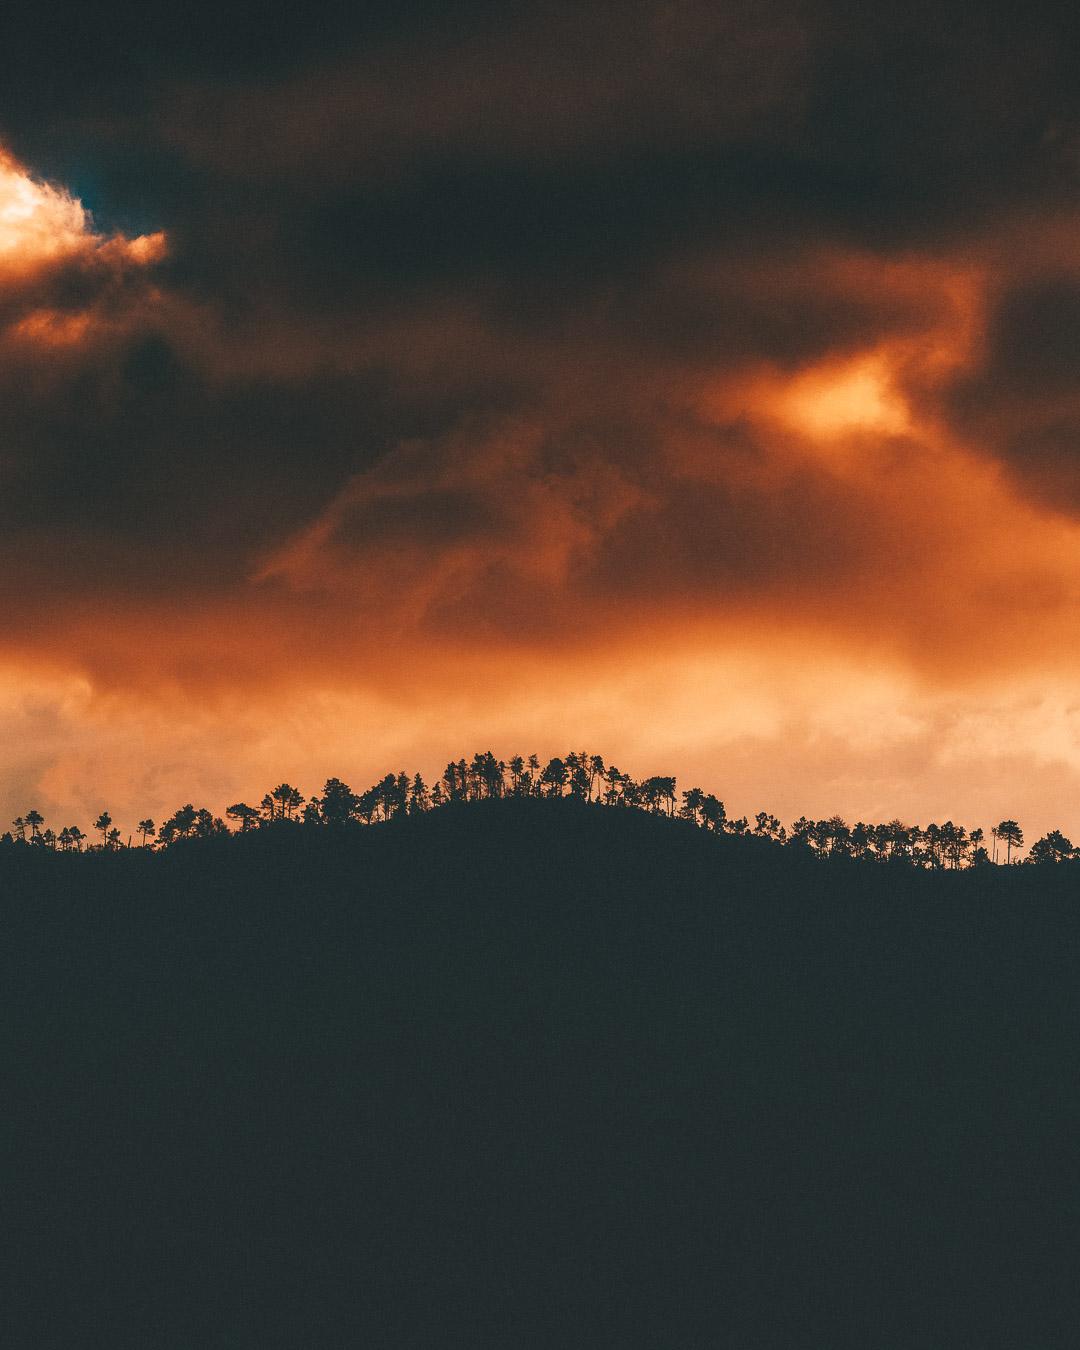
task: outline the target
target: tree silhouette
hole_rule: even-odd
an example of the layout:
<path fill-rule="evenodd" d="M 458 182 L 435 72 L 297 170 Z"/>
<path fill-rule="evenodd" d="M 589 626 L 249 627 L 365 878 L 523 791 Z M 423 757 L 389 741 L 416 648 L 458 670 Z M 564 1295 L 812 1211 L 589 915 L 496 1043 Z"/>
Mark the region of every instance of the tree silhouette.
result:
<path fill-rule="evenodd" d="M 695 824 L 699 823 L 705 795 L 702 789 L 697 786 L 686 790 L 682 793 L 683 805 L 680 809 L 680 816 L 684 819 L 690 820 Z"/>
<path fill-rule="evenodd" d="M 1011 851 L 1015 848 L 1020 849 L 1024 843 L 1023 831 L 1017 822 L 1012 820 L 1003 820 L 995 828 L 996 836 L 1005 842 L 1007 850 L 1006 864 L 1011 863 Z"/>
<path fill-rule="evenodd" d="M 269 802 L 270 819 L 285 819 L 292 820 L 302 804 L 304 799 L 297 789 L 288 783 L 280 783 L 273 791 L 263 798 L 264 809 Z"/>
<path fill-rule="evenodd" d="M 146 847 L 148 838 L 154 834 L 156 827 L 155 822 L 149 818 L 138 821 L 137 830 L 141 837 L 141 846 Z"/>
<path fill-rule="evenodd" d="M 561 797 L 569 775 L 565 760 L 555 757 L 550 760 L 543 770 L 541 776 L 541 783 L 548 786 L 549 791 L 548 795 L 554 797 Z"/>
<path fill-rule="evenodd" d="M 459 763 L 452 761 L 447 764 L 442 776 L 442 780 L 446 797 L 450 803 L 465 800 L 467 789 L 467 777 L 463 760 Z"/>
<path fill-rule="evenodd" d="M 197 812 L 192 804 L 188 803 L 176 811 L 163 825 L 159 831 L 159 838 L 167 835 L 169 839 L 178 837 L 185 838 L 190 836 L 195 826 L 197 818 Z"/>
<path fill-rule="evenodd" d="M 590 784 L 589 771 L 578 762 L 570 771 L 569 780 L 570 795 L 580 800 L 588 800 L 590 793 Z"/>
<path fill-rule="evenodd" d="M 1033 863 L 1061 863 L 1076 857 L 1077 851 L 1072 842 L 1059 831 L 1053 830 L 1030 846 L 1029 857 Z"/>
<path fill-rule="evenodd" d="M 259 819 L 259 810 L 243 802 L 238 802 L 226 808 L 226 816 L 239 824 L 240 832 L 244 833 L 253 828 Z"/>
<path fill-rule="evenodd" d="M 410 784 L 408 808 L 410 814 L 416 814 L 424 812 L 430 809 L 431 803 L 427 787 L 421 775 L 417 773 Z"/>
<path fill-rule="evenodd" d="M 726 827 L 726 811 L 724 803 L 713 794 L 705 794 L 701 806 L 702 819 L 704 827 L 716 833 L 722 833 Z"/>
<path fill-rule="evenodd" d="M 203 839 L 212 837 L 220 834 L 227 833 L 227 828 L 223 820 L 214 816 L 207 808 L 201 808 L 196 811 L 192 831 L 194 837 Z"/>
<path fill-rule="evenodd" d="M 674 813 L 676 779 L 672 777 L 654 775 L 644 780 L 641 785 L 642 798 L 649 811 L 660 812 L 666 808 L 669 815 Z"/>
<path fill-rule="evenodd" d="M 36 840 L 39 836 L 41 827 L 44 823 L 44 818 L 35 808 L 27 813 L 24 821 L 31 831 L 31 841 Z"/>
<path fill-rule="evenodd" d="M 102 847 L 105 848 L 108 842 L 108 832 L 112 824 L 112 817 L 104 810 L 94 823 L 94 828 L 102 832 Z"/>
<path fill-rule="evenodd" d="M 326 781 L 321 798 L 313 799 L 318 809 L 322 822 L 327 825 L 342 826 L 352 819 L 357 809 L 357 799 L 350 786 L 334 776 Z M 245 813 L 253 809 L 240 804 Z M 226 813 L 232 815 L 233 807 Z M 241 828 L 246 828 L 242 823 Z"/>
<path fill-rule="evenodd" d="M 779 838 L 783 828 L 778 818 L 763 811 L 756 814 L 755 819 L 754 834 L 766 838 L 775 840 Z"/>

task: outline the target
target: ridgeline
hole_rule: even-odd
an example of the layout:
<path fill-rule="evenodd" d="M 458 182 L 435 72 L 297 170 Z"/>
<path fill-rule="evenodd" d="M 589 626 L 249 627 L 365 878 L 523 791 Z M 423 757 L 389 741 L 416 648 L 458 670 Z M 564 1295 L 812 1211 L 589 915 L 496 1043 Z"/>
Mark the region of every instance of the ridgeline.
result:
<path fill-rule="evenodd" d="M 693 1348 L 1074 1347 L 1080 1215 L 1080 891 L 1073 866 L 934 871 L 838 858 L 829 863 L 768 840 L 709 833 L 685 821 L 563 799 L 478 801 L 357 829 L 270 828 L 150 850 L 76 856 L 10 845 L 0 868 L 8 1157 L 5 1343 L 17 1347 L 428 1347 Z"/>

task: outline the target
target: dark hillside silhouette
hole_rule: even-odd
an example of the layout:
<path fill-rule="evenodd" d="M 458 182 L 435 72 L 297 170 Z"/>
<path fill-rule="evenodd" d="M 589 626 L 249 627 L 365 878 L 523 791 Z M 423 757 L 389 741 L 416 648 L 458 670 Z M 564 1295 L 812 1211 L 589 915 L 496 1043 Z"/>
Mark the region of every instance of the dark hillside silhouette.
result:
<path fill-rule="evenodd" d="M 337 777 L 328 778 L 322 792 L 307 798 L 292 784 L 282 783 L 263 795 L 258 809 L 242 801 L 226 807 L 223 818 L 190 802 L 176 810 L 156 831 L 152 818 L 137 822 L 141 848 L 165 848 L 194 839 L 204 840 L 228 833 L 230 820 L 239 832 L 290 825 L 339 828 L 383 822 L 469 802 L 505 799 L 569 799 L 594 806 L 676 816 L 714 834 L 752 835 L 830 860 L 845 858 L 909 864 L 930 870 L 974 868 L 999 861 L 999 844 L 1004 847 L 1004 864 L 1020 862 L 1025 833 L 1017 821 L 1005 819 L 991 829 L 992 853 L 986 847 L 984 830 L 955 824 L 906 825 L 896 818 L 886 824 L 848 823 L 837 814 L 817 821 L 801 816 L 789 828 L 768 811 L 757 811 L 752 828 L 747 817 L 729 818 L 724 802 L 697 786 L 678 792 L 675 776 L 653 775 L 637 781 L 597 755 L 575 750 L 542 766 L 536 754 L 499 761 L 491 750 L 450 762 L 430 790 L 420 774 L 390 773 L 359 794 Z M 45 818 L 34 809 L 12 821 L 12 830 L 0 836 L 0 844 L 19 843 L 59 852 L 81 852 L 85 835 L 77 826 L 42 830 Z M 1025 861 L 1047 865 L 1080 861 L 1080 850 L 1057 829 L 1034 842 Z M 102 834 L 101 851 L 122 849 L 123 834 L 104 810 L 93 825 Z"/>
<path fill-rule="evenodd" d="M 866 1347 L 1073 1347 L 1079 1310 L 1080 899 L 1072 866 L 973 868 L 959 873 L 816 859 L 811 849 L 705 831 L 661 812 L 605 810 L 545 796 L 403 815 L 375 828 L 311 829 L 288 823 L 181 843 L 160 854 L 135 849 L 76 856 L 11 845 L 5 858 L 0 965 L 4 1004 L 7 1154 L 5 1343 L 12 1346 L 413 1348 Z"/>

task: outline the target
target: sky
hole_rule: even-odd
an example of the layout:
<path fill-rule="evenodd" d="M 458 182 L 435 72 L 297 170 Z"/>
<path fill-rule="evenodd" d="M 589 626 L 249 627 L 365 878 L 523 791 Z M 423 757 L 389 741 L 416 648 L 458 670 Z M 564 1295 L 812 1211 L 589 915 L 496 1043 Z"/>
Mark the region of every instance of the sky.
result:
<path fill-rule="evenodd" d="M 217 810 L 287 780 L 311 794 L 332 774 L 360 788 L 391 769 L 437 775 L 450 756 L 589 750 L 635 775 L 672 772 L 742 812 L 992 824 L 1005 817 L 1080 834 L 1080 14 L 1066 6 L 803 4 L 784 0 L 369 4 L 148 6 L 113 2 L 68 14 L 35 5 L 1 21 L 11 67 L 0 90 L 0 822 L 35 806 L 57 827 L 109 810 L 123 828 L 191 801 Z"/>

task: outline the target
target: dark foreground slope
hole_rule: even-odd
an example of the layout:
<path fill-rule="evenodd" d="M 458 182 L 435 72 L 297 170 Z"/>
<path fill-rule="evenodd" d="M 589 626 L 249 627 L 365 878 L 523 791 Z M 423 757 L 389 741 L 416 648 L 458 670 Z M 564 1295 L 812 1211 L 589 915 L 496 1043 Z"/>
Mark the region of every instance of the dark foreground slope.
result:
<path fill-rule="evenodd" d="M 294 829 L 147 857 L 55 858 L 23 851 L 0 868 L 5 1092 L 3 1344 L 14 1347 L 599 1347 L 853 1347 L 1075 1347 L 1080 1240 L 1080 900 L 1072 872 L 933 876 L 800 863 L 781 851 L 627 813 L 513 802 L 465 809 L 344 836 Z"/>

